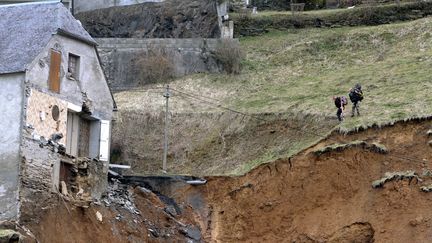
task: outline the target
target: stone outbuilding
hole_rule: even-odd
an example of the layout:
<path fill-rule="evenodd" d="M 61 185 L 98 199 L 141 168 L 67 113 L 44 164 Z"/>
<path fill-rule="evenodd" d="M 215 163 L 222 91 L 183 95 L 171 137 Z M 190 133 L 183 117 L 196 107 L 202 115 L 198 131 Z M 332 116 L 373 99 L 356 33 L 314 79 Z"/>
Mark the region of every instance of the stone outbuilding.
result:
<path fill-rule="evenodd" d="M 0 112 L 0 220 L 17 219 L 24 204 L 31 206 L 32 195 L 61 192 L 75 198 L 81 197 L 94 198 L 100 197 L 106 187 L 109 158 L 110 132 L 111 121 L 115 104 L 100 64 L 95 42 L 63 4 L 58 2 L 31 3 L 0 6 L 0 102 L 2 106 Z"/>

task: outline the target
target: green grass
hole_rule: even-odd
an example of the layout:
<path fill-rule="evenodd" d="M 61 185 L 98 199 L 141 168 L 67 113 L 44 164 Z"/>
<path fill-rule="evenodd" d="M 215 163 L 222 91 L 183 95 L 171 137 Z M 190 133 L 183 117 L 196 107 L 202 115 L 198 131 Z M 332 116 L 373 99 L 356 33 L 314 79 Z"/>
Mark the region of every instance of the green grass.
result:
<path fill-rule="evenodd" d="M 359 147 L 372 152 L 378 153 L 385 154 L 389 151 L 387 149 L 384 145 L 377 143 L 372 143 L 370 144 L 364 141 L 355 140 L 348 143 L 342 143 L 344 144 L 337 143 L 318 149 L 312 152 L 316 155 L 319 156 L 323 154 L 335 151 L 338 152 L 342 151 L 349 148 L 355 147 Z"/>
<path fill-rule="evenodd" d="M 172 87 L 188 92 L 218 99 L 218 103 L 246 113 L 257 113 L 309 114 L 326 119 L 335 119 L 336 109 L 332 100 L 333 95 L 348 95 L 348 90 L 357 83 L 362 83 L 365 98 L 361 105 L 361 116 L 352 118 L 348 114 L 345 120 L 336 127 L 342 131 L 349 131 L 374 125 L 382 125 L 396 121 L 432 115 L 432 39 L 432 17 L 419 20 L 388 25 L 361 27 L 346 27 L 330 29 L 322 29 L 316 28 L 279 31 L 274 30 L 262 36 L 241 38 L 240 43 L 248 55 L 243 63 L 243 70 L 240 75 L 200 74 L 180 78 L 172 83 Z M 241 164 L 233 170 L 233 174 L 242 174 L 263 163 L 279 158 L 289 156 L 309 146 L 319 138 L 315 136 L 307 137 L 298 136 L 292 143 L 285 145 L 282 152 L 275 148 L 269 150 L 261 149 L 262 155 L 253 160 Z M 172 97 L 173 106 L 176 112 L 201 112 L 218 111 L 218 108 L 206 105 L 194 106 L 179 101 Z M 314 131 L 325 136 L 330 131 L 321 129 L 315 124 L 307 131 Z M 118 94 L 118 98 L 126 97 L 120 103 L 124 107 L 132 98 L 126 94 Z M 352 108 L 348 105 L 348 111 Z"/>
<path fill-rule="evenodd" d="M 432 97 L 430 93 L 432 86 L 432 76 L 429 70 L 432 66 L 431 34 L 432 20 L 428 18 L 411 22 L 373 27 L 340 28 L 336 29 L 308 29 L 283 31 L 274 31 L 261 37 L 248 37 L 241 39 L 242 46 L 248 52 L 243 73 L 230 82 L 219 82 L 220 77 L 216 78 L 210 74 L 208 81 L 217 83 L 221 88 L 226 89 L 240 82 L 244 84 L 243 89 L 235 95 L 235 99 L 226 99 L 227 103 L 241 110 L 251 112 L 278 112 L 291 111 L 333 116 L 335 109 L 331 99 L 332 95 L 347 95 L 350 88 L 356 83 L 362 83 L 366 99 L 361 104 L 362 117 L 349 118 L 341 124 L 341 128 L 350 129 L 360 126 L 385 123 L 393 121 L 432 114 Z"/>
<path fill-rule="evenodd" d="M 309 16 L 320 17 L 337 14 L 337 13 L 350 12 L 355 11 L 360 8 L 365 8 L 370 7 L 372 6 L 366 5 L 360 5 L 358 6 L 354 6 L 356 7 L 350 9 L 346 8 L 326 9 L 313 10 L 300 12 L 296 13 L 296 15 L 300 14 L 301 15 Z M 251 14 L 251 17 L 255 17 L 255 18 L 271 16 L 282 15 L 292 15 L 291 11 L 276 11 L 268 10 L 262 11 L 258 10 L 258 14 Z M 378 4 L 372 7 L 376 7 L 398 6 L 394 3 L 384 3 L 382 4 Z M 406 1 L 402 3 L 400 5 L 404 5 L 416 2 L 414 1 Z M 240 14 L 235 13 L 231 13 L 230 15 L 234 15 L 234 17 L 236 17 Z"/>

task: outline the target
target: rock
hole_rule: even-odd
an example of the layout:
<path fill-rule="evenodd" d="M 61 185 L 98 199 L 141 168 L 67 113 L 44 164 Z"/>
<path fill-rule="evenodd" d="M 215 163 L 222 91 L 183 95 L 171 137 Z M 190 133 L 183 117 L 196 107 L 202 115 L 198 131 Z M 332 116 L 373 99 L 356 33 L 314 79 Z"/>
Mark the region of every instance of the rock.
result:
<path fill-rule="evenodd" d="M 186 229 L 186 236 L 194 240 L 198 240 L 197 241 L 201 240 L 201 232 L 199 228 L 195 226 L 187 226 Z"/>
<path fill-rule="evenodd" d="M 175 206 L 169 205 L 166 207 L 165 207 L 164 211 L 170 215 L 174 217 L 176 217 L 178 215 L 176 209 L 173 207 Z"/>
<path fill-rule="evenodd" d="M 20 233 L 13 231 L 15 230 L 5 229 L 1 229 L 0 232 L 0 243 L 9 243 L 20 242 L 21 237 Z"/>
<path fill-rule="evenodd" d="M 375 232 L 370 223 L 364 222 L 357 222 L 350 225 L 344 227 L 335 232 L 330 238 L 328 242 L 329 243 L 340 243 L 344 242 L 359 243 L 370 243 L 374 242 L 374 234 Z"/>
<path fill-rule="evenodd" d="M 138 187 L 138 189 L 142 192 L 146 194 L 151 193 L 151 191 L 143 187 Z"/>
<path fill-rule="evenodd" d="M 102 214 L 98 211 L 96 213 L 96 217 L 98 221 L 102 222 L 103 220 Z"/>
<path fill-rule="evenodd" d="M 295 240 L 292 241 L 292 243 L 315 243 L 319 242 L 315 240 L 309 236 L 305 234 L 301 234 L 297 236 Z"/>
<path fill-rule="evenodd" d="M 148 229 L 148 230 L 151 234 L 153 237 L 158 238 L 159 236 L 159 234 L 156 230 L 152 229 Z"/>
<path fill-rule="evenodd" d="M 423 217 L 419 216 L 420 217 L 416 217 L 415 219 L 409 221 L 409 224 L 413 227 L 415 227 L 419 225 L 423 222 Z"/>
<path fill-rule="evenodd" d="M 63 181 L 61 181 L 60 184 L 61 188 L 61 192 L 64 196 L 68 196 L 68 191 L 66 183 Z"/>
<path fill-rule="evenodd" d="M 191 1 L 177 0 L 173 0 L 160 3 L 149 3 L 137 4 L 126 6 L 121 6 L 78 13 L 75 17 L 79 20 L 92 37 L 101 38 L 106 37 L 129 38 L 216 38 L 220 37 L 220 33 L 217 10 L 213 1 L 190 0 Z"/>

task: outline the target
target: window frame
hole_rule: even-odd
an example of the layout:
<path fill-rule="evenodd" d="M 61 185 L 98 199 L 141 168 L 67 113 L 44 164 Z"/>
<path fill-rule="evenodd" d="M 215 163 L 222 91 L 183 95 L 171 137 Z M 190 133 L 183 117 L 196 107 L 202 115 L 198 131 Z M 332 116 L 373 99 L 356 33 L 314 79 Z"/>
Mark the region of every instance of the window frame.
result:
<path fill-rule="evenodd" d="M 67 73 L 67 77 L 70 79 L 79 81 L 80 71 L 80 67 L 81 57 L 78 55 L 72 53 L 68 53 L 68 60 Z M 70 71 L 72 62 L 73 59 L 74 61 L 74 70 L 72 70 L 73 72 Z"/>

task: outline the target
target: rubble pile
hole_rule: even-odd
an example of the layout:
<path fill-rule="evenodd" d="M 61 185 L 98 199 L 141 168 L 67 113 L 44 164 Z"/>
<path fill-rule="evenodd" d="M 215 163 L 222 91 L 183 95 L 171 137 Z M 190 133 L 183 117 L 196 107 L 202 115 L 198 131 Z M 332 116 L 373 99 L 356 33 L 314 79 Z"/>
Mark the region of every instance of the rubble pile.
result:
<path fill-rule="evenodd" d="M 104 206 L 108 207 L 113 204 L 118 205 L 127 210 L 131 213 L 133 214 L 140 215 L 140 212 L 136 206 L 134 202 L 134 199 L 133 194 L 129 189 L 127 185 L 121 184 L 119 180 L 112 178 L 108 186 L 107 193 L 102 199 L 102 202 L 106 205 Z"/>
<path fill-rule="evenodd" d="M 35 128 L 31 124 L 27 124 L 24 129 L 24 133 L 26 137 L 35 141 L 39 143 L 40 148 L 46 147 L 50 147 L 52 152 L 59 153 L 65 156 L 66 150 L 66 148 L 64 144 L 60 143 L 60 141 L 63 137 L 63 133 L 53 133 L 49 139 L 47 139 L 43 136 L 41 136 L 35 132 Z"/>

